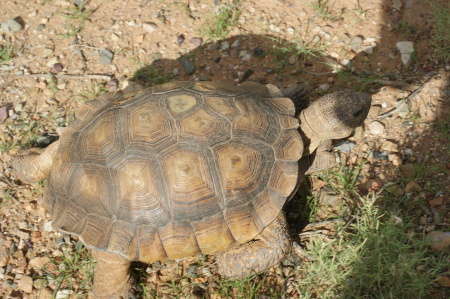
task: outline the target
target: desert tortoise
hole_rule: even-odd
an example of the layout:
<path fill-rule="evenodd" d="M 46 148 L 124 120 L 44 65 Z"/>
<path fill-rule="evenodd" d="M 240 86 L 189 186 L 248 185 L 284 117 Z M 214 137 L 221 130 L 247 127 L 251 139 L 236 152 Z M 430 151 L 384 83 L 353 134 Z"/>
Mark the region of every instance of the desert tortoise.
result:
<path fill-rule="evenodd" d="M 130 270 L 131 261 L 151 262 L 168 259 L 177 259 L 198 254 L 217 254 L 218 267 L 221 274 L 230 277 L 242 277 L 254 271 L 258 272 L 276 264 L 290 250 L 291 244 L 282 207 L 294 192 L 298 181 L 305 171 L 299 171 L 298 163 L 303 153 L 311 154 L 324 139 L 347 137 L 355 127 L 362 125 L 370 106 L 370 96 L 348 91 L 325 96 L 300 113 L 296 119 L 294 103 L 273 86 L 257 88 L 253 85 L 243 87 L 211 82 L 172 82 L 127 94 L 107 94 L 85 104 L 76 114 L 76 120 L 62 132 L 59 140 L 46 148 L 25 150 L 13 160 L 13 166 L 21 179 L 28 182 L 37 181 L 47 177 L 45 193 L 45 204 L 52 216 L 52 227 L 78 236 L 88 248 L 92 248 L 97 265 L 95 270 L 93 292 L 99 298 L 128 298 L 132 285 Z"/>

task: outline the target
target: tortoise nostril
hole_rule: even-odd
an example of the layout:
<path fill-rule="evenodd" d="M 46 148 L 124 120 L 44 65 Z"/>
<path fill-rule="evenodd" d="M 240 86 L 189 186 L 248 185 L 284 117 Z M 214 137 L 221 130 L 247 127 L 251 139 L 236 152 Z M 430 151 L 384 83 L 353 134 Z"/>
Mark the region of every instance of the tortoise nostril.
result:
<path fill-rule="evenodd" d="M 352 115 L 356 118 L 357 117 L 361 115 L 363 111 L 363 109 L 359 109 L 355 111 L 354 111 Z"/>

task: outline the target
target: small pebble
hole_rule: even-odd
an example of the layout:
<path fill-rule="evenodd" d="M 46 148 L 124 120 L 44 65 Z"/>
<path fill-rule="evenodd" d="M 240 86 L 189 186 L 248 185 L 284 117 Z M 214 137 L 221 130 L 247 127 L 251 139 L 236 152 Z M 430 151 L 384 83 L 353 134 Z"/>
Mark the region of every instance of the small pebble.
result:
<path fill-rule="evenodd" d="M 384 124 L 378 121 L 374 121 L 370 123 L 368 127 L 370 132 L 374 135 L 381 135 L 384 133 L 385 129 L 385 128 Z"/>
<path fill-rule="evenodd" d="M 111 64 L 112 60 L 114 56 L 114 53 L 106 49 L 105 49 L 100 52 L 99 61 L 101 64 L 106 66 Z"/>
<path fill-rule="evenodd" d="M 188 41 L 196 47 L 198 47 L 202 45 L 203 41 L 204 40 L 200 37 L 194 37 L 192 38 Z"/>
<path fill-rule="evenodd" d="M 179 47 L 184 43 L 185 39 L 184 35 L 180 34 L 182 35 L 178 35 L 177 38 L 177 43 Z"/>

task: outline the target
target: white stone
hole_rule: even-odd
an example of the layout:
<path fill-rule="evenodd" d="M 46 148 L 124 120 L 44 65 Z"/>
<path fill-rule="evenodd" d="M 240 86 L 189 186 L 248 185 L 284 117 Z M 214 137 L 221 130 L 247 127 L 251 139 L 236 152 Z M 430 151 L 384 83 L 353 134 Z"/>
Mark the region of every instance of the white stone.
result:
<path fill-rule="evenodd" d="M 410 64 L 412 59 L 412 54 L 414 53 L 414 49 L 413 42 L 407 41 L 401 41 L 403 42 L 398 42 L 396 45 L 396 47 L 399 51 L 401 54 L 401 58 L 402 62 L 405 67 L 409 67 Z"/>
<path fill-rule="evenodd" d="M 370 132 L 374 135 L 381 135 L 384 133 L 385 129 L 385 128 L 384 124 L 378 121 L 373 121 L 373 122 L 369 124 L 368 128 Z"/>
<path fill-rule="evenodd" d="M 158 26 L 154 23 L 145 23 L 141 26 L 143 26 L 143 29 L 150 33 L 151 33 L 158 29 Z"/>

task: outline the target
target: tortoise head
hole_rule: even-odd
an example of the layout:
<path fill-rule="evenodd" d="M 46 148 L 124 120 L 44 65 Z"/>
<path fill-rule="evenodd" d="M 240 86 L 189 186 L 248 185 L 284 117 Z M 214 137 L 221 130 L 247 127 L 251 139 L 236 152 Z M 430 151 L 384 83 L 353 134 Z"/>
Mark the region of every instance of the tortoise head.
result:
<path fill-rule="evenodd" d="M 299 116 L 301 133 L 305 143 L 305 151 L 304 155 L 311 154 L 323 140 L 344 138 L 349 136 L 355 128 L 361 126 L 366 118 L 371 105 L 371 98 L 368 94 L 355 92 L 350 90 L 336 92 L 326 95 L 314 102 L 306 109 L 302 110 Z"/>

